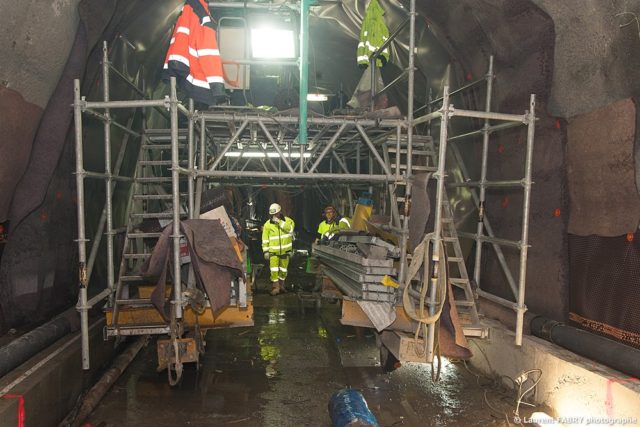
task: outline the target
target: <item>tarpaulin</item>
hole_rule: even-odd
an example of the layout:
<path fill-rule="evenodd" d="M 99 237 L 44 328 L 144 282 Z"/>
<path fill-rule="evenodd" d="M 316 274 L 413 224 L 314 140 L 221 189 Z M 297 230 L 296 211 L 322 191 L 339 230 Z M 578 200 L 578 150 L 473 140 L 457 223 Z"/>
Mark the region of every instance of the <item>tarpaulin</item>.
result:
<path fill-rule="evenodd" d="M 195 219 L 181 222 L 181 230 L 187 241 L 190 255 L 197 282 L 200 288 L 205 290 L 214 313 L 227 306 L 230 300 L 231 283 L 235 278 L 243 276 L 242 266 L 236 252 L 223 227 L 218 220 L 201 220 Z M 170 298 L 166 298 L 166 289 L 170 282 L 169 277 L 173 272 L 172 255 L 172 246 L 171 236 L 174 227 L 170 225 L 165 228 L 154 249 L 152 255 L 142 268 L 141 272 L 144 276 L 156 278 L 156 287 L 153 292 L 151 298 L 153 304 L 168 321 L 170 317 Z"/>

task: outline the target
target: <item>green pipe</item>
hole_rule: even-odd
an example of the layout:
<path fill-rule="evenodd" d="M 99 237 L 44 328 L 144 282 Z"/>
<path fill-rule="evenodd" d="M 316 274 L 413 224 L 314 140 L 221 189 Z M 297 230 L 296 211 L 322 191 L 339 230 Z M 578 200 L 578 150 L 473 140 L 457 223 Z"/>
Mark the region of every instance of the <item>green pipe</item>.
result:
<path fill-rule="evenodd" d="M 300 72 L 299 103 L 299 130 L 298 143 L 301 145 L 307 145 L 307 119 L 308 103 L 307 99 L 308 89 L 308 61 L 309 39 L 309 25 L 308 20 L 310 8 L 311 0 L 301 0 L 300 5 L 300 45 L 299 68 Z"/>

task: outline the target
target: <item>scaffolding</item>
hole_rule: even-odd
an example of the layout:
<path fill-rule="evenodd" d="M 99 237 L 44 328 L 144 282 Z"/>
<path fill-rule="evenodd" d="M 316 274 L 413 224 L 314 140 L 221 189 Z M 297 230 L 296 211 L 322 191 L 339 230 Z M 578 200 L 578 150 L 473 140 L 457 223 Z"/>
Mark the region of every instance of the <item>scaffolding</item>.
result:
<path fill-rule="evenodd" d="M 446 156 L 449 142 L 475 135 L 483 135 L 481 179 L 452 185 L 471 187 L 481 220 L 475 234 L 458 232 L 459 236 L 476 240 L 474 279 L 480 285 L 482 244 L 490 243 L 496 251 L 514 292 L 515 303 L 479 289 L 479 295 L 517 311 L 516 345 L 521 345 L 522 337 L 526 272 L 532 160 L 535 120 L 535 96 L 531 95 L 529 109 L 522 114 L 504 114 L 490 111 L 493 80 L 493 59 L 484 80 L 487 84 L 485 111 L 475 111 L 455 108 L 450 101 L 449 86 L 445 87 L 442 98 L 430 102 L 416 111 L 427 108 L 427 114 L 415 117 L 414 102 L 415 0 L 411 0 L 408 19 L 394 32 L 386 44 L 390 43 L 408 23 L 410 32 L 409 62 L 401 77 L 385 87 L 383 92 L 406 77 L 408 98 L 406 117 L 376 118 L 364 116 L 343 116 L 321 117 L 308 116 L 303 108 L 295 115 L 276 115 L 245 108 L 214 108 L 208 111 L 195 111 L 191 101 L 186 108 L 178 101 L 175 78 L 170 80 L 169 95 L 159 100 L 114 101 L 109 98 L 109 63 L 105 44 L 103 66 L 103 101 L 87 101 L 80 93 L 80 81 L 74 81 L 74 103 L 79 264 L 79 296 L 78 309 L 81 315 L 83 369 L 89 369 L 88 309 L 106 298 L 116 320 L 118 303 L 116 284 L 122 282 L 123 271 L 115 271 L 113 212 L 113 184 L 130 181 L 132 177 L 120 176 L 121 152 L 114 167 L 111 162 L 111 127 L 116 126 L 130 136 L 148 138 L 143 132 L 137 132 L 112 120 L 110 112 L 115 109 L 160 109 L 169 111 L 168 141 L 170 145 L 171 209 L 169 217 L 175 225 L 181 220 L 180 203 L 181 179 L 187 181 L 187 217 L 199 218 L 203 192 L 207 183 L 245 183 L 299 185 L 303 183 L 324 182 L 331 184 L 377 186 L 390 197 L 391 222 L 384 228 L 399 235 L 400 257 L 398 282 L 403 285 L 413 279 L 407 276 L 410 203 L 413 180 L 414 127 L 424 123 L 439 123 L 440 129 L 432 171 L 437 183 L 432 259 L 434 275 L 444 274 L 443 254 L 439 253 L 448 237 L 443 235 L 444 216 L 450 210 L 446 195 Z M 492 133 L 515 126 L 527 126 L 527 143 L 524 179 L 516 181 L 487 181 L 487 158 L 489 137 Z M 488 187 L 523 187 L 524 195 L 521 239 L 517 242 L 496 238 L 484 210 L 484 204 Z M 172 318 L 169 327 L 145 328 L 128 334 L 171 334 L 173 339 L 180 339 L 183 310 L 179 227 L 173 227 L 172 242 L 173 283 Z M 100 179 L 105 181 L 105 206 L 88 261 L 85 222 L 84 179 Z M 104 172 L 84 170 L 82 120 L 83 113 L 104 122 Z M 103 230 L 107 240 L 107 287 L 94 297 L 88 300 L 88 287 L 91 270 Z M 459 136 L 449 136 L 449 121 L 458 117 L 485 120 L 482 129 Z M 501 251 L 501 245 L 520 249 L 520 268 L 518 282 L 514 281 Z M 427 311 L 433 316 L 441 302 L 437 300 L 435 278 L 422 277 L 420 286 L 428 287 Z M 180 165 L 178 115 L 187 118 L 187 166 Z M 423 339 L 427 342 L 427 362 L 433 361 L 435 326 L 431 323 Z M 402 210 L 393 189 L 404 186 Z M 469 177 L 459 153 L 453 150 L 463 174 Z M 394 143 L 396 159 L 390 160 L 387 148 Z M 404 172 L 399 163 L 402 150 L 407 154 Z M 371 56 L 373 66 L 384 45 Z M 443 103 L 437 111 L 429 111 L 435 102 Z M 502 122 L 492 126 L 491 121 Z"/>

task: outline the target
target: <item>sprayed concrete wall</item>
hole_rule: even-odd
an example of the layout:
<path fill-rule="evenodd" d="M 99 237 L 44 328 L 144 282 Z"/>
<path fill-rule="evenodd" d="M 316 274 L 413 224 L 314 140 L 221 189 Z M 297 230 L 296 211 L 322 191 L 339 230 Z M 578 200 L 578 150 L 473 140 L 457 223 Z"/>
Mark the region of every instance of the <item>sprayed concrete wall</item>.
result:
<path fill-rule="evenodd" d="M 640 420 L 640 381 L 575 354 L 556 345 L 532 336 L 525 336 L 521 348 L 514 345 L 515 334 L 498 322 L 485 320 L 485 324 L 490 327 L 489 339 L 483 340 L 472 339 L 471 344 L 474 355 L 471 364 L 477 369 L 488 375 L 505 375 L 515 380 L 523 371 L 537 368 L 543 371 L 534 399 L 535 403 L 545 405 L 553 409 L 554 413 L 549 415 L 560 418 L 566 418 L 601 420 L 601 422 L 592 422 L 591 425 L 610 425 L 605 420 L 619 420 L 616 425 L 624 425 L 621 421 L 629 420 L 626 425 L 636 425 Z M 589 425 L 584 421 L 572 423 L 578 425 Z M 509 381 L 505 381 L 505 385 L 512 386 Z"/>

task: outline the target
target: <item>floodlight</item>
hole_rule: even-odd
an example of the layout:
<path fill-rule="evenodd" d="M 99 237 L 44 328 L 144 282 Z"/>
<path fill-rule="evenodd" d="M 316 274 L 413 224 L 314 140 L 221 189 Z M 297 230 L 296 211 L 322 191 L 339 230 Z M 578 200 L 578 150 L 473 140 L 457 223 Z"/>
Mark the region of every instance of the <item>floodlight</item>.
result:
<path fill-rule="evenodd" d="M 296 57 L 295 46 L 295 34 L 293 30 L 285 29 L 278 29 L 267 27 L 251 28 L 252 56 L 257 59 L 292 59 Z"/>

